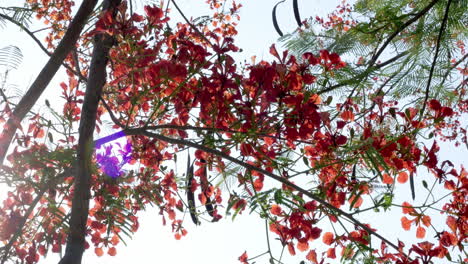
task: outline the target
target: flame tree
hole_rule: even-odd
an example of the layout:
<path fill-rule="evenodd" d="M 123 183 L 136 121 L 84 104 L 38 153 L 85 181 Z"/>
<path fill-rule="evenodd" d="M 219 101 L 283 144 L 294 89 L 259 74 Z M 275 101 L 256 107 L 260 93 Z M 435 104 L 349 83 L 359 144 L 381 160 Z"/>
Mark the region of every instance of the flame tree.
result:
<path fill-rule="evenodd" d="M 99 255 L 116 255 L 116 244 L 139 229 L 138 212 L 153 204 L 158 208 L 164 223 L 169 223 L 177 240 L 187 234 L 183 220 L 186 213 L 196 225 L 205 213 L 214 223 L 227 215 L 237 216 L 247 209 L 258 212 L 281 243 L 293 255 L 299 250 L 311 263 L 323 263 L 338 258 L 351 263 L 359 257 L 368 263 L 430 263 L 438 258 L 446 262 L 466 262 L 468 173 L 464 168 L 440 155 L 440 142 L 464 150 L 468 147 L 464 125 L 468 106 L 466 95 L 466 0 L 407 1 L 358 1 L 352 6 L 343 2 L 330 16 L 301 20 L 298 0 L 293 1 L 294 17 L 300 27 L 292 33 L 283 34 L 276 16 L 277 3 L 273 10 L 273 22 L 286 48 L 282 51 L 272 45 L 269 51 L 273 60 L 248 63 L 237 63 L 233 56 L 240 50 L 235 43 L 240 4 L 233 1 L 206 1 L 212 12 L 211 16 L 189 21 L 175 1 L 161 1 L 136 11 L 133 1 L 97 0 L 27 0 L 22 7 L 1 7 L 0 22 L 14 24 L 26 32 L 50 58 L 24 96 L 14 98 L 3 85 L 0 104 L 0 143 L 1 179 L 11 189 L 0 210 L 1 262 L 36 263 L 49 252 L 65 252 L 60 263 L 81 263 L 83 251 L 89 248 Z M 379 227 L 365 221 L 368 214 L 380 214 L 391 209 L 401 211 L 401 222 L 387 224 L 407 230 L 420 242 L 406 244 L 396 238 L 382 236 Z M 60 105 L 46 101 L 46 114 L 32 109 L 60 67 L 65 67 L 67 76 L 60 86 Z M 0 49 L 0 63 L 13 66 L 20 55 L 14 48 Z M 47 24 L 45 43 L 28 28 L 33 17 Z M 186 173 L 177 175 L 171 162 L 187 154 Z M 127 139 L 114 151 L 107 143 L 119 137 Z M 408 201 L 397 202 L 404 191 L 412 192 Z M 183 16 L 177 24 L 169 18 L 177 11 Z M 271 263 L 281 263 L 272 251 L 267 251 Z M 100 132 L 103 126 L 116 132 L 104 137 Z M 243 264 L 253 260 L 245 253 L 238 258 Z M 334 228 L 328 231 L 321 224 L 330 221 Z M 443 217 L 441 225 L 431 223 L 435 217 Z M 103 145 L 105 152 L 94 151 Z M 325 250 L 315 249 L 318 242 Z M 8 75 L 2 75 L 4 85 Z"/>

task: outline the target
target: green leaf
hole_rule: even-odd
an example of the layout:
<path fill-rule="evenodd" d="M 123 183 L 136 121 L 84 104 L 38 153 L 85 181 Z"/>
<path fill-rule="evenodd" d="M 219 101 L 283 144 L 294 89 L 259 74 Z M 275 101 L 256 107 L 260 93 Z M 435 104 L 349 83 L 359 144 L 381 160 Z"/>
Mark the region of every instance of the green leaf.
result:
<path fill-rule="evenodd" d="M 284 203 L 283 202 L 283 200 L 282 191 L 280 190 L 276 190 L 274 194 L 274 199 L 275 203 L 280 204 Z"/>
<path fill-rule="evenodd" d="M 428 189 L 428 185 L 426 181 L 424 180 L 422 180 L 422 184 L 425 189 Z"/>
<path fill-rule="evenodd" d="M 448 253 L 444 256 L 451 262 L 452 262 L 452 260 L 451 256 L 449 252 L 446 252 Z"/>
<path fill-rule="evenodd" d="M 393 199 L 393 195 L 390 193 L 385 193 L 383 198 L 383 202 L 382 205 L 385 210 L 386 210 L 391 207 Z"/>

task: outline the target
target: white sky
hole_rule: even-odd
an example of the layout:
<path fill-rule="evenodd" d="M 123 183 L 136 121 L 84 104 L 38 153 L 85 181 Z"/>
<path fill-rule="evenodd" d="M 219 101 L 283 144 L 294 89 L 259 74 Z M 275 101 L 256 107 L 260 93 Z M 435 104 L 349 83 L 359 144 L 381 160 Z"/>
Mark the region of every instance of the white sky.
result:
<path fill-rule="evenodd" d="M 121 243 L 117 248 L 117 257 L 106 256 L 96 257 L 92 248 L 85 252 L 83 263 L 110 264 L 125 264 L 134 262 L 143 263 L 177 263 L 196 264 L 239 263 L 237 259 L 246 249 L 250 257 L 266 252 L 265 222 L 256 215 L 248 216 L 246 211 L 232 222 L 228 216 L 217 223 L 203 222 L 201 226 L 194 226 L 190 220 L 184 222 L 189 234 L 179 241 L 174 240 L 170 225 L 163 227 L 157 210 L 149 210 L 139 215 L 140 229 L 134 236 L 133 240 L 127 240 L 127 248 Z M 239 34 L 236 39 L 237 45 L 244 50 L 243 55 L 247 61 L 254 54 L 260 59 L 269 57 L 269 46 L 277 41 L 278 36 L 273 27 L 271 16 L 272 8 L 277 1 L 262 0 L 238 1 L 243 4 L 241 11 L 241 20 L 238 28 Z M 9 80 L 25 91 L 45 63 L 47 57 L 24 32 L 19 32 L 17 27 L 7 24 L 6 28 L 0 28 L 3 36 L 9 36 L 0 38 L 0 46 L 13 45 L 20 47 L 24 55 L 24 60 L 20 68 L 16 71 L 11 73 Z M 416 231 L 414 227 L 411 231 L 404 231 L 400 225 L 401 210 L 395 209 L 391 212 L 376 214 L 369 214 L 359 218 L 378 227 L 384 237 L 389 237 L 394 243 L 398 237 L 409 245 L 405 240 L 413 238 Z M 341 2 L 338 0 L 299 0 L 301 18 L 319 15 L 323 17 Z M 283 33 L 290 32 L 296 28 L 292 8 L 292 1 L 288 0 L 278 7 L 278 20 Z M 195 17 L 210 14 L 205 7 L 204 0 L 178 0 L 177 2 L 187 16 Z M 60 90 L 58 84 L 65 78 L 63 70 L 54 79 L 47 92 L 38 102 L 43 105 L 45 97 L 50 98 Z M 283 257 L 284 263 L 297 263 L 301 260 L 305 260 L 305 254 L 297 254 L 301 257 L 290 258 L 286 249 Z M 276 235 L 270 234 L 271 245 L 274 246 L 274 256 L 278 258 L 281 252 L 280 243 L 274 239 Z M 410 201 L 409 186 L 405 186 L 397 202 Z M 457 161 L 456 164 L 462 164 L 465 160 L 461 154 L 456 156 L 453 152 L 446 158 Z M 51 254 L 46 260 L 42 259 L 42 263 L 58 263 L 58 255 Z M 0 5 L 17 4 L 18 0 L 1 0 Z M 257 263 L 268 263 L 268 257 L 258 259 Z M 179 16 L 171 17 L 171 21 L 180 21 Z M 38 24 L 31 29 L 41 28 L 43 24 Z M 423 198 L 425 191 L 417 190 Z M 330 231 L 328 222 L 324 227 Z M 4 196 L 0 188 L 0 199 Z M 174 9 L 173 15 L 177 13 Z M 317 246 L 322 243 L 318 241 Z"/>

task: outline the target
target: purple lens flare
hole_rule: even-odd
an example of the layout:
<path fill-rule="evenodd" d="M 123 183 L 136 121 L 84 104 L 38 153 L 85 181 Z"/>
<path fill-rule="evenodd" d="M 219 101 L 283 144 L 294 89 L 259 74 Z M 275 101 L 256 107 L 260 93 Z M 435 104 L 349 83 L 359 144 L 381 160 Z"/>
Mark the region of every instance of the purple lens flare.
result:
<path fill-rule="evenodd" d="M 98 149 L 104 144 L 108 143 L 122 137 L 126 136 L 124 132 L 125 131 L 120 131 L 118 132 L 117 132 L 108 136 L 101 138 L 95 141 L 95 148 Z"/>
<path fill-rule="evenodd" d="M 96 160 L 103 172 L 112 178 L 117 178 L 125 172 L 122 169 L 124 165 L 128 164 L 131 159 L 131 154 L 132 150 L 131 143 L 127 141 L 127 143 L 123 145 L 119 142 L 111 143 L 111 142 L 120 138 L 126 136 L 123 130 L 115 133 L 105 137 L 99 139 L 95 141 L 96 156 Z M 102 151 L 98 152 L 104 144 L 107 144 Z M 114 153 L 117 152 L 118 154 Z"/>

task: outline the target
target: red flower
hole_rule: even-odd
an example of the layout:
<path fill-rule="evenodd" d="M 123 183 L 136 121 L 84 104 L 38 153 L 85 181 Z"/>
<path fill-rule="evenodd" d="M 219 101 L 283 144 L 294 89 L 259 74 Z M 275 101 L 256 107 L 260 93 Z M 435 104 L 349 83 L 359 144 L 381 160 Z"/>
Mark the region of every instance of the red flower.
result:
<path fill-rule="evenodd" d="M 164 14 L 162 10 L 162 9 L 159 8 L 153 5 L 152 7 L 150 6 L 145 6 L 144 9 L 145 12 L 148 17 L 150 23 L 153 24 L 159 23 L 162 22 L 161 18 L 162 18 Z"/>
<path fill-rule="evenodd" d="M 331 63 L 336 64 L 342 63 L 341 62 L 340 56 L 336 53 L 331 53 L 329 56 L 329 58 L 331 62 Z"/>
<path fill-rule="evenodd" d="M 282 210 L 280 206 L 275 204 L 274 203 L 271 207 L 270 211 L 273 215 L 277 215 L 278 216 L 282 214 Z"/>
<path fill-rule="evenodd" d="M 322 240 L 325 244 L 330 245 L 332 244 L 334 240 L 334 236 L 333 233 L 330 232 L 326 232 L 326 234 L 325 232 L 322 238 Z"/>
<path fill-rule="evenodd" d="M 238 258 L 240 262 L 244 264 L 248 264 L 248 256 L 246 252 L 245 252 Z"/>
<path fill-rule="evenodd" d="M 313 227 L 310 231 L 310 238 L 315 239 L 319 238 L 322 231 L 321 229 L 317 227 Z"/>
<path fill-rule="evenodd" d="M 117 252 L 115 247 L 112 247 L 108 249 L 108 254 L 111 256 L 115 256 Z"/>
<path fill-rule="evenodd" d="M 308 61 L 309 64 L 313 65 L 317 65 L 319 62 L 319 60 L 315 57 L 314 56 L 312 53 L 308 52 L 307 52 L 302 55 L 302 57 L 303 59 Z"/>
<path fill-rule="evenodd" d="M 454 113 L 453 109 L 449 107 L 442 107 L 440 113 L 439 113 L 441 118 L 442 117 L 452 116 Z"/>
<path fill-rule="evenodd" d="M 330 56 L 329 58 L 330 52 L 329 54 L 328 50 L 320 50 L 319 52 L 320 54 L 320 58 L 325 61 L 329 61 L 330 60 Z"/>
<path fill-rule="evenodd" d="M 428 104 L 429 108 L 433 110 L 438 111 L 441 109 L 441 105 L 439 101 L 434 99 L 433 99 L 428 102 Z"/>
<path fill-rule="evenodd" d="M 401 223 L 402 227 L 406 230 L 410 230 L 412 222 L 414 221 L 412 220 L 410 220 L 406 217 L 402 217 L 401 219 Z"/>
<path fill-rule="evenodd" d="M 457 237 L 453 234 L 446 231 L 444 231 L 441 236 L 440 238 L 440 242 L 443 246 L 447 247 L 451 246 L 455 246 L 458 242 Z"/>
<path fill-rule="evenodd" d="M 315 251 L 316 250 L 310 250 L 308 254 L 306 255 L 306 259 L 312 262 L 313 263 L 318 263 L 317 259 L 317 255 Z"/>
<path fill-rule="evenodd" d="M 100 257 L 104 254 L 102 253 L 104 253 L 102 248 L 95 248 L 95 254 Z"/>
<path fill-rule="evenodd" d="M 424 228 L 420 226 L 417 228 L 416 237 L 421 239 L 425 237 L 426 232 L 425 228 Z"/>
<path fill-rule="evenodd" d="M 338 146 L 345 145 L 347 142 L 347 137 L 342 135 L 340 135 L 336 137 L 335 141 Z"/>
<path fill-rule="evenodd" d="M 304 74 L 302 77 L 304 83 L 307 84 L 311 84 L 315 82 L 316 78 L 317 77 L 310 75 L 312 74 Z"/>
<path fill-rule="evenodd" d="M 398 174 L 397 181 L 402 184 L 407 182 L 408 178 L 408 173 L 406 172 L 401 172 Z"/>
<path fill-rule="evenodd" d="M 423 262 L 424 263 L 429 263 L 429 262 L 433 257 L 437 256 L 441 253 L 442 249 L 440 246 L 435 248 L 432 247 L 435 245 L 431 243 L 426 241 L 427 242 L 422 242 L 412 246 L 410 250 L 410 252 L 414 251 L 416 253 L 420 255 Z"/>

